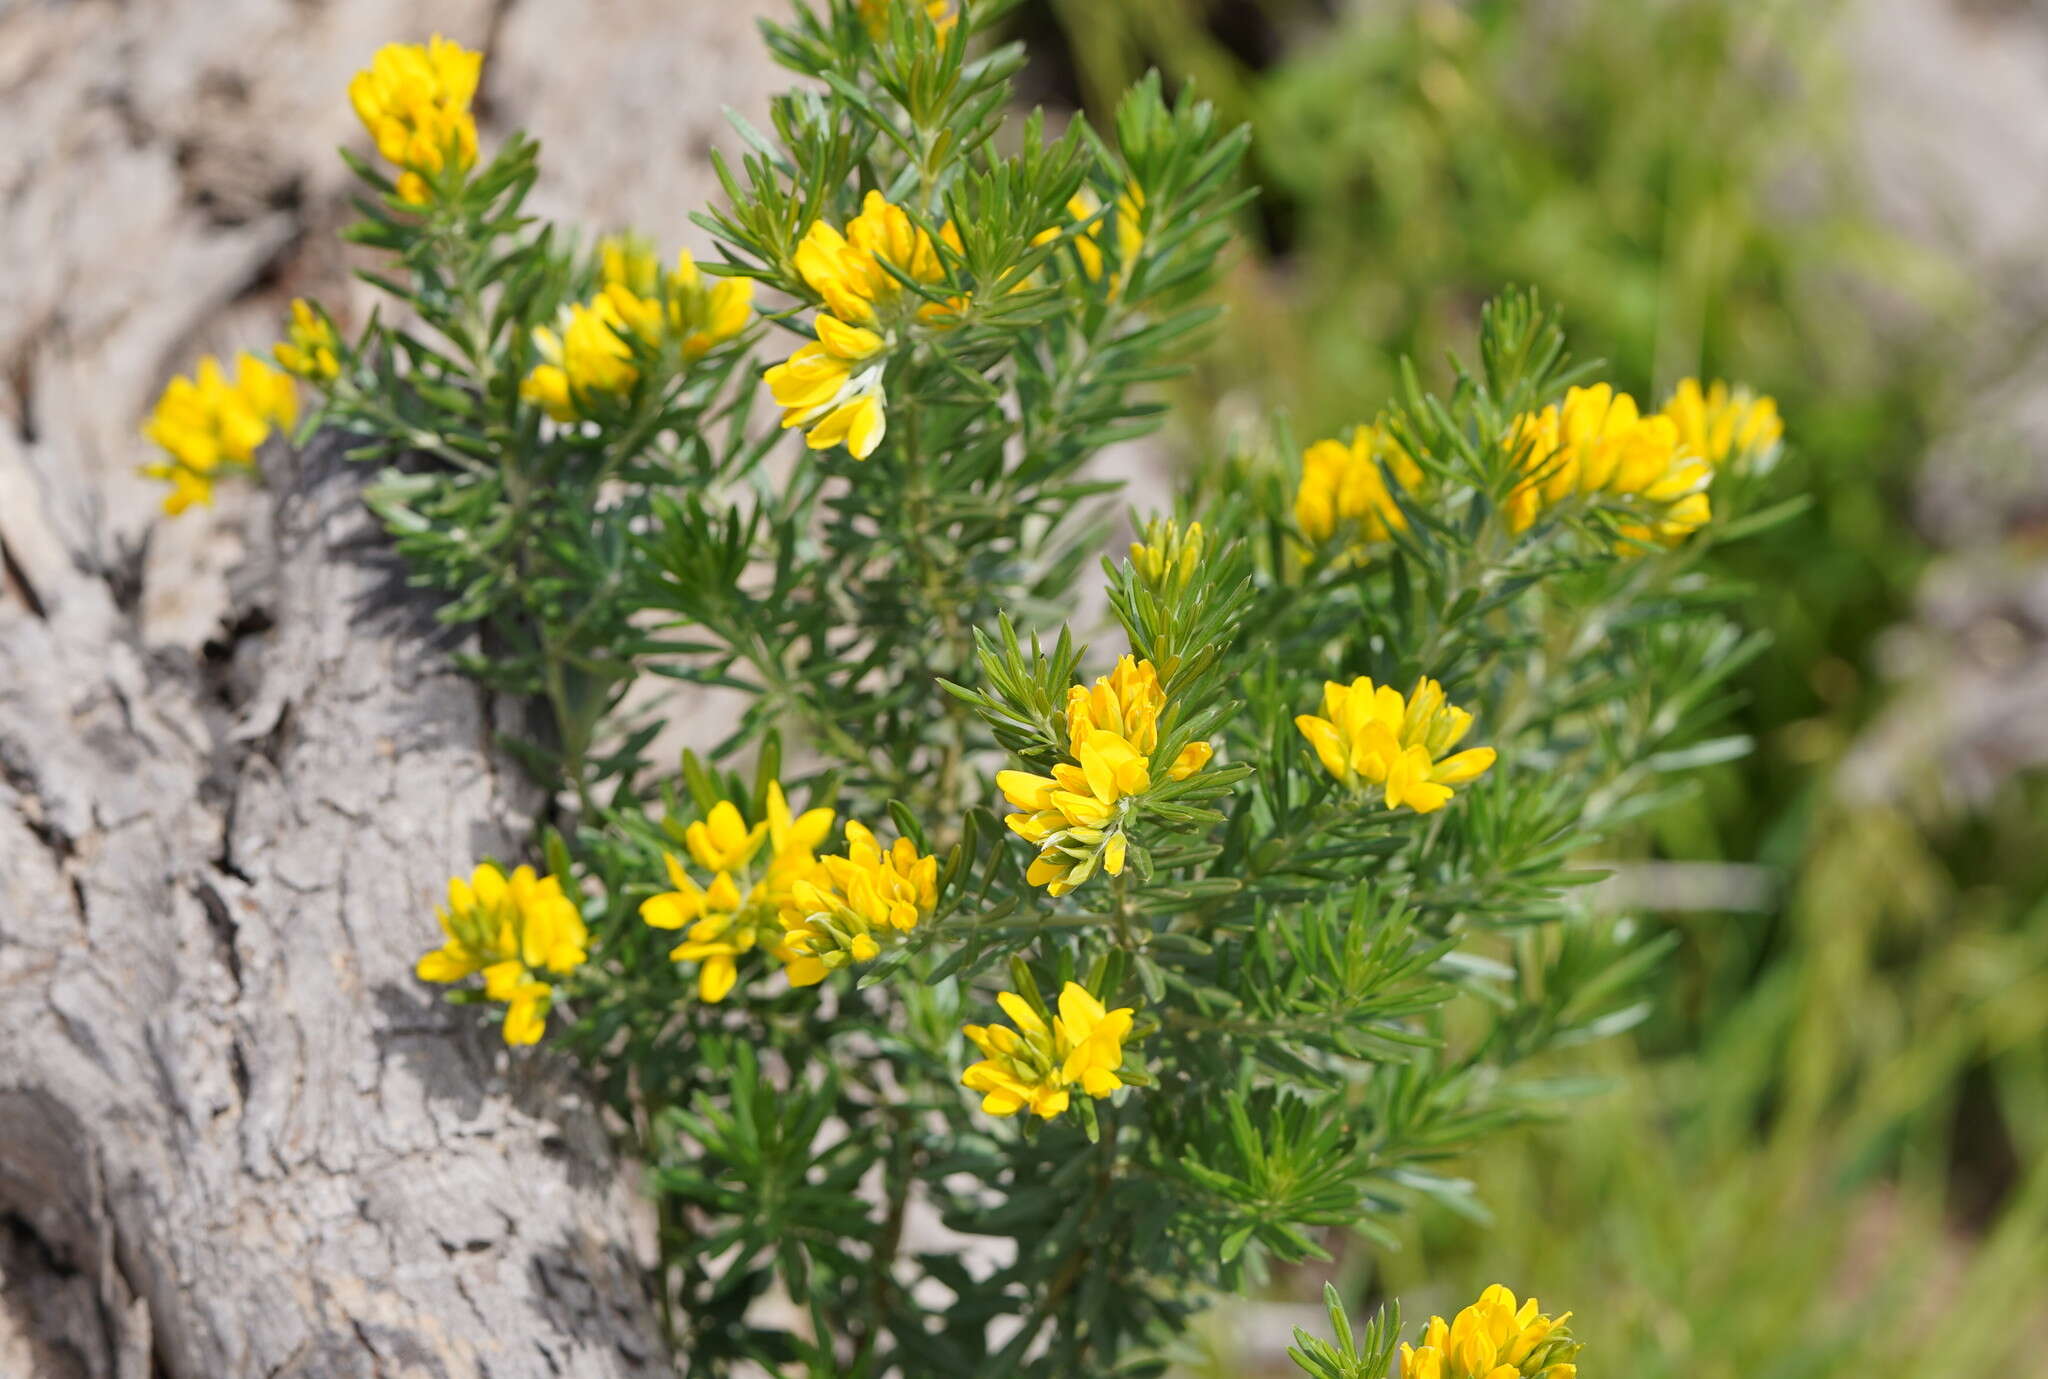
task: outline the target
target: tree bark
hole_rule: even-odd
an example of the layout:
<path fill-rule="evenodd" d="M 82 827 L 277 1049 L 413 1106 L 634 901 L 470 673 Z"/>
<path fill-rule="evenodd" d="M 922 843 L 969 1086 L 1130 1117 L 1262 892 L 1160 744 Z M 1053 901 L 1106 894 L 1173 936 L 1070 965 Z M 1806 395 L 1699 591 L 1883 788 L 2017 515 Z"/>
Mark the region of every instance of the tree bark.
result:
<path fill-rule="evenodd" d="M 199 659 L 142 649 L 133 578 L 62 550 L 58 525 L 17 503 L 6 512 L 6 592 L 0 599 L 0 1280 L 14 1334 L 0 1321 L 0 1372 L 58 1376 L 616 1376 L 666 1370 L 642 1283 L 650 1232 L 641 1203 L 569 1068 L 542 1048 L 510 1056 L 478 1012 L 448 1007 L 410 975 L 414 958 L 437 939 L 432 909 L 447 877 L 484 855 L 519 856 L 536 798 L 492 746 L 497 704 L 450 668 L 446 644 L 360 500 L 359 478 L 328 441 L 275 458 L 230 630 Z"/>

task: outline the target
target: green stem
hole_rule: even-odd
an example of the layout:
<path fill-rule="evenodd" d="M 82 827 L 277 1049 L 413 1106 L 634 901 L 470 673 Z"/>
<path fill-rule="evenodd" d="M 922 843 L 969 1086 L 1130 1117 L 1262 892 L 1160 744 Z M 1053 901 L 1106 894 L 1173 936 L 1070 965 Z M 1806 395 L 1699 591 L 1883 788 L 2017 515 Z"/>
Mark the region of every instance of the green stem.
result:
<path fill-rule="evenodd" d="M 931 550 L 934 522 L 931 503 L 935 495 L 930 472 L 930 459 L 922 442 L 922 408 L 914 401 L 906 409 L 903 452 L 907 480 L 905 498 L 905 542 L 925 624 L 936 624 L 941 672 L 950 678 L 965 679 L 972 654 L 972 639 L 961 618 L 957 602 L 947 591 L 953 573 Z M 929 787 L 927 816 L 941 822 L 955 820 L 960 812 L 961 773 L 966 754 L 967 709 L 950 695 L 941 697 L 940 759 L 935 782 Z M 921 774 L 898 782 L 898 794 L 911 799 L 926 788 Z"/>

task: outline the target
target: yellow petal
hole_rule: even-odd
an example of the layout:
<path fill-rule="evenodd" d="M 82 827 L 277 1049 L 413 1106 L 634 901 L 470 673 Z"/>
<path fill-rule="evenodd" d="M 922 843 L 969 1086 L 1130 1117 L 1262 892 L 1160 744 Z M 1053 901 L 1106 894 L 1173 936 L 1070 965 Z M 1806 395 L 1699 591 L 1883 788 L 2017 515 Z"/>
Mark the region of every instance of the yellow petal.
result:
<path fill-rule="evenodd" d="M 736 965 L 730 956 L 715 955 L 704 959 L 699 972 L 699 992 L 701 999 L 708 1003 L 717 1003 L 722 1001 L 736 983 L 737 975 Z"/>
<path fill-rule="evenodd" d="M 1029 1003 L 1016 993 L 1004 992 L 998 994 L 997 999 L 999 1005 L 1018 1029 L 1028 1034 L 1048 1032 L 1046 1024 Z"/>

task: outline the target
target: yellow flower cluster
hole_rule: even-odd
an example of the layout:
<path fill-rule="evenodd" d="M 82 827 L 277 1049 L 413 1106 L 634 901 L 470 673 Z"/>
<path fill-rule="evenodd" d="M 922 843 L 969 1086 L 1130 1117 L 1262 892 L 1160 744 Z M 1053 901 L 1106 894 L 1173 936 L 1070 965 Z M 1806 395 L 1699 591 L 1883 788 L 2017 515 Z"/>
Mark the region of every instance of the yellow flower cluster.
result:
<path fill-rule="evenodd" d="M 679 251 L 675 267 L 664 276 L 650 247 L 635 237 L 616 237 L 600 243 L 600 290 L 589 302 L 572 304 L 565 309 L 560 330 L 537 326 L 532 337 L 542 360 L 521 383 L 521 395 L 559 422 L 575 421 L 588 414 L 587 401 L 595 395 L 625 397 L 641 379 L 633 341 L 655 350 L 675 341 L 684 363 L 694 362 L 719 344 L 742 333 L 750 319 L 753 281 L 746 278 L 726 278 L 708 286 L 688 250 Z"/>
<path fill-rule="evenodd" d="M 858 11 L 871 37 L 878 41 L 887 35 L 891 10 L 899 5 L 907 4 L 916 10 L 920 10 L 935 27 L 941 36 L 948 34 L 959 21 L 951 0 L 857 0 Z"/>
<path fill-rule="evenodd" d="M 691 859 L 713 878 L 707 888 L 694 880 L 674 854 L 663 854 L 672 890 L 650 898 L 639 907 L 640 918 L 652 927 L 673 931 L 689 925 L 687 937 L 669 953 L 673 961 L 698 963 L 698 993 L 705 1002 L 721 1002 L 737 982 L 739 958 L 759 947 L 779 956 L 785 939 L 780 913 L 791 900 L 794 882 L 811 876 L 815 867 L 814 849 L 827 837 L 835 816 L 830 808 L 815 808 L 793 818 L 779 784 L 769 784 L 765 818 L 749 827 L 736 804 L 720 800 L 702 820 L 687 827 L 684 840 Z"/>
<path fill-rule="evenodd" d="M 487 999 L 507 1005 L 502 1032 L 507 1045 L 531 1045 L 541 1037 L 554 989 L 540 974 L 566 974 L 586 962 L 587 929 L 575 903 L 566 895 L 557 876 L 537 877 L 532 867 L 520 866 L 508 878 L 494 865 L 481 864 L 467 881 L 453 877 L 448 884 L 448 904 L 437 912 L 447 943 L 419 958 L 415 972 L 421 980 L 449 985 L 481 972 Z"/>
<path fill-rule="evenodd" d="M 1572 1340 L 1566 1326 L 1570 1313 L 1553 1318 L 1541 1315 L 1536 1298 L 1518 1305 L 1514 1293 L 1499 1284 L 1488 1287 L 1474 1304 L 1464 1309 L 1448 1324 L 1439 1316 L 1432 1316 L 1420 1346 L 1401 1345 L 1401 1379 L 1576 1379 L 1579 1345 Z"/>
<path fill-rule="evenodd" d="M 931 236 L 877 191 L 869 191 L 860 212 L 843 231 L 821 220 L 811 226 L 793 256 L 798 273 L 827 306 L 815 319 L 816 342 L 800 347 L 788 360 L 767 370 L 764 378 L 783 413 L 783 428 L 806 427 L 808 447 L 819 450 L 844 443 L 855 459 L 867 459 L 886 434 L 886 399 L 882 380 L 887 353 L 913 319 L 942 325 L 960 309 L 957 297 L 941 304 L 905 291 L 903 280 L 933 287 L 946 281 L 946 270 Z M 958 235 L 949 224 L 940 234 L 957 251 Z"/>
<path fill-rule="evenodd" d="M 253 468 L 255 452 L 277 426 L 287 428 L 297 419 L 297 401 L 291 379 L 246 351 L 238 356 L 236 378 L 230 383 L 215 356 L 203 356 L 192 378 L 180 376 L 171 379 L 143 430 L 145 436 L 163 448 L 172 458 L 142 466 L 143 475 L 172 484 L 163 504 L 165 513 L 176 515 L 195 503 L 211 504 L 215 479 L 223 467 Z"/>
<path fill-rule="evenodd" d="M 1300 715 L 1294 721 L 1328 772 L 1355 793 L 1380 792 L 1388 809 L 1406 805 L 1421 814 L 1435 811 L 1452 799 L 1454 786 L 1469 782 L 1488 770 L 1497 757 L 1492 748 L 1477 748 L 1445 756 L 1469 731 L 1473 718 L 1464 710 L 1448 704 L 1440 684 L 1424 676 L 1409 696 L 1360 676 L 1348 686 L 1333 681 L 1325 684 L 1322 716 Z"/>
<path fill-rule="evenodd" d="M 869 830 L 854 820 L 845 825 L 846 853 L 820 858 L 810 875 L 794 881 L 779 914 L 787 936 L 780 951 L 791 986 L 811 986 L 848 963 L 868 962 L 880 954 L 883 939 L 912 931 L 937 908 L 937 859 L 920 853 L 910 838 L 899 838 L 885 850 Z"/>
<path fill-rule="evenodd" d="M 1629 542 L 1675 544 L 1705 523 L 1711 515 L 1706 489 L 1714 474 L 1710 461 L 1687 445 L 1677 422 L 1664 414 L 1642 415 L 1634 399 L 1604 383 L 1569 389 L 1564 402 L 1517 418 L 1507 442 L 1524 476 L 1509 496 L 1507 510 L 1511 528 L 1519 533 L 1532 525 L 1541 511 L 1576 495 L 1603 495 L 1644 511 L 1643 520 L 1624 524 L 1619 531 Z"/>
<path fill-rule="evenodd" d="M 1355 427 L 1348 440 L 1324 439 L 1304 451 L 1302 475 L 1293 506 L 1297 523 L 1308 540 L 1320 545 L 1344 531 L 1354 553 L 1408 529 L 1408 522 L 1387 483 L 1389 474 L 1405 495 L 1419 494 L 1425 477 L 1421 468 L 1383 425 Z"/>
<path fill-rule="evenodd" d="M 1152 756 L 1158 745 L 1158 722 L 1167 702 L 1153 663 L 1125 655 L 1110 675 L 1099 678 L 1092 688 L 1076 685 L 1068 691 L 1066 722 L 1070 760 L 1055 764 L 1051 778 L 1014 770 L 999 771 L 994 783 L 1018 812 L 1005 817 L 1009 828 L 1041 849 L 1027 872 L 1027 882 L 1060 897 L 1083 883 L 1098 869 L 1119 876 L 1126 862 L 1127 840 L 1123 825 L 1131 799 L 1151 788 Z M 1190 743 L 1166 769 L 1174 781 L 1200 771 L 1213 754 L 1208 742 Z"/>
<path fill-rule="evenodd" d="M 1694 377 L 1681 380 L 1662 412 L 1675 423 L 1684 446 L 1718 470 L 1738 462 L 1766 469 L 1775 459 L 1785 429 L 1775 399 L 1757 395 L 1745 387 L 1735 387 L 1719 380 L 1704 388 Z"/>
<path fill-rule="evenodd" d="M 331 322 L 310 303 L 301 298 L 291 302 L 292 319 L 286 339 L 273 347 L 273 355 L 286 372 L 314 383 L 332 382 L 340 373 L 339 342 Z"/>
<path fill-rule="evenodd" d="M 1101 282 L 1107 265 L 1101 239 L 1104 220 L 1114 220 L 1119 270 L 1108 291 L 1112 299 L 1120 293 L 1131 269 L 1135 266 L 1145 241 L 1143 223 L 1145 199 L 1142 189 L 1130 184 L 1119 197 L 1112 216 L 1096 219 L 1103 206 L 1094 193 L 1084 188 L 1069 199 L 1066 210 L 1076 223 L 1087 226 L 1070 245 L 1086 279 L 1092 283 Z M 1040 232 L 1032 241 L 1035 246 L 1053 241 L 1064 232 L 1056 226 Z"/>
<path fill-rule="evenodd" d="M 985 1056 L 963 1073 L 963 1085 L 983 1094 L 982 1110 L 1004 1118 L 1025 1109 L 1047 1120 L 1064 1112 L 1070 1104 L 1069 1088 L 1078 1085 L 1089 1097 L 1105 1098 L 1123 1086 L 1124 1043 L 1132 1028 L 1133 1010 L 1127 1006 L 1111 1011 L 1079 984 L 1068 981 L 1059 996 L 1058 1013 L 1049 1021 L 1023 997 L 1004 991 L 996 999 L 1015 1027 L 967 1025 L 963 1031 Z"/>
<path fill-rule="evenodd" d="M 460 174 L 474 165 L 477 153 L 477 133 L 470 106 L 478 85 L 482 56 L 436 34 L 426 44 L 390 44 L 378 49 L 369 67 L 355 74 L 347 90 L 352 104 L 384 159 L 403 170 L 396 186 L 401 200 L 417 207 L 433 199 L 432 181 L 451 167 Z"/>

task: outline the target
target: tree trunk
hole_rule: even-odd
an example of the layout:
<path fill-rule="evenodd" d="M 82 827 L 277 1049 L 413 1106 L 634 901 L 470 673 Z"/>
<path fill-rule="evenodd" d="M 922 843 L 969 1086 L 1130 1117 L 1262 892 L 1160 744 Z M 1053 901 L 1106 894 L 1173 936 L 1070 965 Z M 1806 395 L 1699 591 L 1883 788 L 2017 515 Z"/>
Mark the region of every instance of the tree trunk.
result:
<path fill-rule="evenodd" d="M 137 427 L 167 379 L 206 352 L 267 351 L 292 295 L 317 296 L 353 331 L 372 304 L 335 232 L 354 215 L 336 143 L 371 151 L 344 92 L 379 44 L 443 33 L 489 53 L 478 103 L 486 151 L 523 126 L 548 145 L 532 208 L 595 230 L 637 226 L 672 253 L 715 188 L 706 150 L 738 148 L 720 113 L 729 105 L 766 124 L 765 94 L 785 84 L 753 27 L 786 0 L 609 0 L 599 24 L 580 6 L 493 0 L 157 0 L 0 3 L 0 621 L 0 1377 L 620 1374 L 662 1369 L 636 1271 L 649 1229 L 590 1112 L 546 1049 L 508 1059 L 476 1012 L 450 1010 L 410 976 L 447 874 L 523 846 L 532 798 L 489 746 L 492 705 L 456 675 L 331 454 L 277 472 L 270 493 L 224 484 L 217 507 L 161 522 Z M 227 634 L 200 655 L 229 602 L 221 572 L 242 564 Z"/>
<path fill-rule="evenodd" d="M 509 1056 L 477 1012 L 448 1007 L 410 974 L 414 958 L 437 939 L 432 909 L 449 875 L 485 855 L 519 855 L 536 797 L 492 747 L 494 702 L 449 667 L 445 643 L 360 500 L 360 477 L 327 442 L 275 461 L 229 634 L 196 659 L 141 650 L 132 578 L 56 550 L 58 525 L 10 503 L 0 629 L 0 1284 L 0 1372 L 55 1376 L 614 1376 L 665 1369 L 641 1280 L 650 1235 L 643 1206 L 568 1068 L 544 1049 Z"/>

